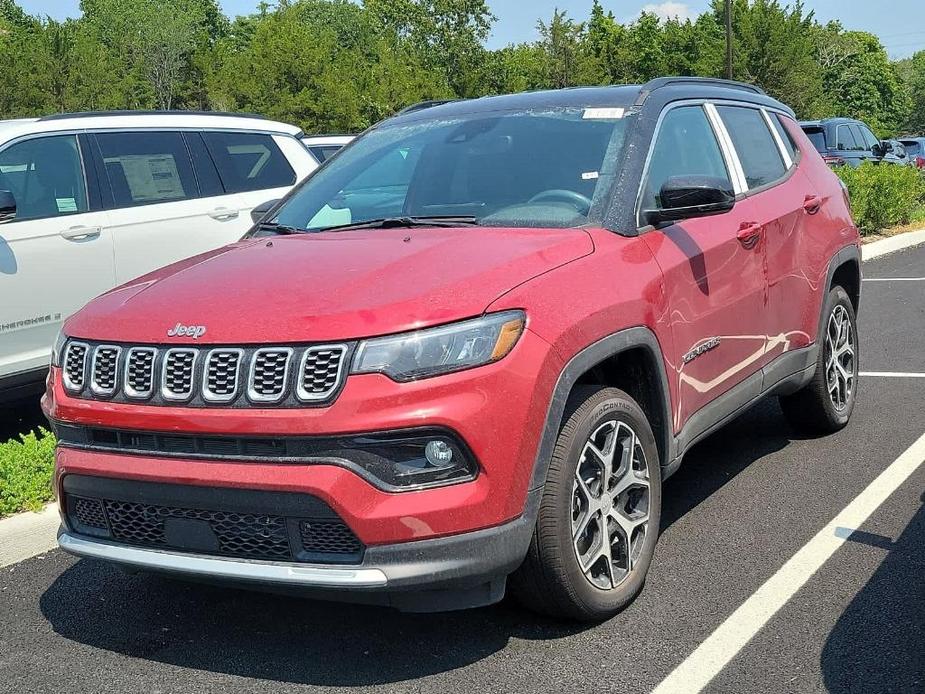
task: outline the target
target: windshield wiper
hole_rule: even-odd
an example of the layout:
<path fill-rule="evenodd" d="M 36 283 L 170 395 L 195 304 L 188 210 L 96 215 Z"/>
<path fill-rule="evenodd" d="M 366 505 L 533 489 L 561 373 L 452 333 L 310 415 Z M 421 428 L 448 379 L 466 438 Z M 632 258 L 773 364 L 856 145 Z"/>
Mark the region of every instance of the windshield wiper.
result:
<path fill-rule="evenodd" d="M 475 216 L 453 216 L 449 215 L 441 216 L 434 216 L 409 216 L 389 217 L 369 220 L 353 223 L 323 227 L 313 230 L 317 232 L 340 231 L 363 229 L 435 227 L 479 226 Z"/>
<path fill-rule="evenodd" d="M 258 231 L 268 231 L 283 235 L 306 233 L 308 232 L 306 230 L 295 227 L 267 221 L 267 222 L 258 222 Z"/>

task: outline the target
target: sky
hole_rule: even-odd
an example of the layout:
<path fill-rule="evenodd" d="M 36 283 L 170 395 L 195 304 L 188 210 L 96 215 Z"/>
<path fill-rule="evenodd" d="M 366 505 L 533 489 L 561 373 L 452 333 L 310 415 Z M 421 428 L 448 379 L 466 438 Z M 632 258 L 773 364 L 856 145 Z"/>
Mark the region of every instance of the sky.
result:
<path fill-rule="evenodd" d="M 922 0 L 890 0 L 888 12 L 884 3 L 867 0 L 805 0 L 804 5 L 807 10 L 813 10 L 818 20 L 824 23 L 837 18 L 848 29 L 864 30 L 878 35 L 892 58 L 902 58 L 925 48 L 925 12 L 922 7 Z M 535 40 L 537 19 L 548 19 L 556 8 L 566 10 L 572 18 L 581 21 L 589 16 L 592 0 L 487 0 L 497 19 L 487 45 L 493 49 L 508 44 Z M 636 0 L 602 0 L 602 5 L 622 21 L 631 21 L 643 9 L 665 16 L 695 17 L 706 9 L 710 0 L 674 0 L 647 2 Z M 21 7 L 31 14 L 48 15 L 57 19 L 79 16 L 79 0 L 17 0 Z M 230 16 L 252 13 L 259 0 L 220 0 L 225 13 Z"/>

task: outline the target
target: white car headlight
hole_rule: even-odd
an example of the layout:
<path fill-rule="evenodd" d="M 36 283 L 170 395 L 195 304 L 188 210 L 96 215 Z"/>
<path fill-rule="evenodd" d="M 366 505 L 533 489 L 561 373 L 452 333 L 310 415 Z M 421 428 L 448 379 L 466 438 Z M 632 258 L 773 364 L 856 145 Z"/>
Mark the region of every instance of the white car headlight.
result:
<path fill-rule="evenodd" d="M 507 311 L 447 325 L 401 334 L 366 340 L 360 343 L 353 361 L 351 373 L 383 373 L 397 381 L 409 381 L 466 369 L 497 361 L 509 353 L 521 335 L 525 325 L 525 314 L 521 311 Z"/>

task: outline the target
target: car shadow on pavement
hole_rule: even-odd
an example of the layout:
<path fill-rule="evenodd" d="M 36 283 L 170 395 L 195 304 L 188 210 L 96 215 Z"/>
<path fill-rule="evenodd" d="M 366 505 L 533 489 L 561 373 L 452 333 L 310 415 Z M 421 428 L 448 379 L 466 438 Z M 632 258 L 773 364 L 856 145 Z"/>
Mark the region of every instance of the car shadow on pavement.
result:
<path fill-rule="evenodd" d="M 130 575 L 97 560 L 81 560 L 63 572 L 41 597 L 40 610 L 58 634 L 76 642 L 130 656 L 188 668 L 277 681 L 325 686 L 368 686 L 398 682 L 459 669 L 502 651 L 511 639 L 549 641 L 578 635 L 594 626 L 556 622 L 525 611 L 510 599 L 490 608 L 435 615 L 404 614 L 384 608 L 314 601 L 281 595 L 175 581 L 152 575 Z M 663 515 L 663 529 L 690 511 L 759 458 L 785 447 L 792 440 L 776 403 L 764 403 L 693 449 L 678 473 L 668 484 Z"/>
<path fill-rule="evenodd" d="M 685 456 L 681 467 L 665 484 L 661 522 L 662 532 L 699 505 L 757 460 L 781 450 L 800 437 L 788 425 L 775 398 L 768 398 L 741 415 L 717 432 L 695 445 Z"/>
<path fill-rule="evenodd" d="M 280 682 L 326 686 L 369 686 L 393 683 L 454 670 L 470 665 L 504 649 L 510 639 L 551 640 L 572 636 L 590 627 L 546 620 L 526 612 L 510 599 L 494 607 L 443 614 L 406 614 L 385 608 L 316 601 L 297 597 L 171 580 L 153 575 L 129 575 L 105 563 L 83 559 L 64 571 L 40 598 L 40 609 L 56 633 L 70 640 L 101 649 L 181 667 Z"/>
<path fill-rule="evenodd" d="M 848 538 L 848 542 L 861 542 L 886 550 L 888 554 L 869 581 L 858 593 L 837 621 L 826 642 L 821 657 L 821 666 L 826 689 L 834 694 L 881 692 L 925 692 L 925 553 L 925 505 L 922 505 L 896 541 L 881 536 L 856 531 Z"/>

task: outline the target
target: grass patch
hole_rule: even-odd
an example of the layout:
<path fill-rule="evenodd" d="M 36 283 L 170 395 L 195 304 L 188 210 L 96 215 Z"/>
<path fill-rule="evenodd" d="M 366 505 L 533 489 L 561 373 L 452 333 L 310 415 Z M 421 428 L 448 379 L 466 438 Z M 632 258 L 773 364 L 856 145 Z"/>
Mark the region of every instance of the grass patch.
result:
<path fill-rule="evenodd" d="M 12 439 L 5 443 L 0 443 L 0 517 L 25 510 L 37 511 L 47 502 L 53 500 L 53 483 L 55 437 L 51 433 L 43 428 L 39 428 L 38 433 L 32 432 L 20 435 L 19 440 Z"/>

